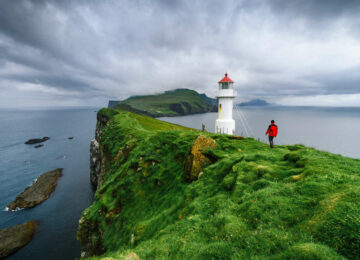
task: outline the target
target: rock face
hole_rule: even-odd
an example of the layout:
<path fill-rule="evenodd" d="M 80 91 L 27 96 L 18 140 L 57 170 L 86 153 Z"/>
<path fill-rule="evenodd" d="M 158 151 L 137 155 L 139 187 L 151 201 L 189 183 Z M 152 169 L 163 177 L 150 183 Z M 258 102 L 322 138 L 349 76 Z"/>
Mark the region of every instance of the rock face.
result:
<path fill-rule="evenodd" d="M 210 159 L 205 156 L 202 152 L 210 148 L 214 148 L 218 146 L 217 145 L 216 142 L 212 138 L 201 135 L 199 136 L 198 136 L 190 150 L 185 162 L 185 174 L 187 180 L 190 181 L 197 180 L 204 167 L 211 163 Z"/>
<path fill-rule="evenodd" d="M 36 139 L 29 139 L 29 140 L 24 143 L 26 144 L 34 144 L 44 142 L 50 139 L 50 137 L 42 137 L 44 138 Z"/>
<path fill-rule="evenodd" d="M 97 187 L 98 182 L 98 178 L 100 174 L 101 170 L 101 157 L 99 144 L 97 140 L 95 139 L 94 138 L 91 142 L 90 147 L 90 180 L 93 186 L 96 187 Z"/>
<path fill-rule="evenodd" d="M 35 232 L 38 225 L 38 221 L 32 221 L 23 224 L 14 226 L 9 228 L 0 229 L 0 258 L 3 258 L 13 253 L 30 242 Z"/>
<path fill-rule="evenodd" d="M 57 182 L 58 178 L 62 177 L 62 169 L 58 167 L 58 169 L 44 173 L 38 177 L 35 183 L 31 186 L 26 188 L 22 193 L 17 196 L 15 200 L 8 205 L 9 210 L 14 210 L 17 208 L 30 208 L 35 206 L 39 204 L 45 200 L 48 199 L 51 194 L 55 189 Z"/>
<path fill-rule="evenodd" d="M 103 176 L 102 170 L 103 166 L 102 159 L 102 149 L 99 145 L 103 129 L 104 129 L 107 124 L 110 118 L 103 114 L 98 113 L 97 117 L 97 121 L 95 133 L 95 139 L 92 140 L 90 146 L 90 180 L 94 188 L 100 187 L 101 183 L 101 176 Z"/>

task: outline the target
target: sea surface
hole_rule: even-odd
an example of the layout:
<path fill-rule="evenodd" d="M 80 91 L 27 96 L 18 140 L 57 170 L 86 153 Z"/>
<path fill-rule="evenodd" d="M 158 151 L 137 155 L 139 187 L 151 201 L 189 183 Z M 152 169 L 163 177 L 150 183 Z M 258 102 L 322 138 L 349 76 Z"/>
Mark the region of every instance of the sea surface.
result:
<path fill-rule="evenodd" d="M 360 158 L 360 108 L 337 108 L 315 107 L 239 107 L 234 110 L 233 117 L 236 121 L 236 134 L 240 135 L 253 137 L 264 142 L 268 142 L 265 133 L 271 120 L 275 120 L 279 130 L 278 136 L 275 140 L 275 144 L 303 144 L 307 146 L 354 158 Z M 165 117 L 159 118 L 162 120 L 194 128 L 200 129 L 203 123 L 208 131 L 214 132 L 217 113 L 206 113 L 200 114 L 176 117 Z"/>
<path fill-rule="evenodd" d="M 0 111 L 0 229 L 33 220 L 39 220 L 40 225 L 32 241 L 7 259 L 74 259 L 80 256 L 80 245 L 76 238 L 77 227 L 81 212 L 91 204 L 93 199 L 93 191 L 89 179 L 89 148 L 90 142 L 94 135 L 96 122 L 96 109 L 81 109 L 52 110 L 44 111 Z M 58 181 L 57 187 L 48 200 L 33 208 L 10 212 L 5 210 L 6 206 L 41 174 L 57 168 L 63 168 L 63 176 Z M 35 149 L 33 145 L 25 145 L 24 142 L 31 138 L 40 138 L 48 135 L 51 139 L 43 143 L 43 147 Z M 69 141 L 70 136 L 75 138 Z"/>

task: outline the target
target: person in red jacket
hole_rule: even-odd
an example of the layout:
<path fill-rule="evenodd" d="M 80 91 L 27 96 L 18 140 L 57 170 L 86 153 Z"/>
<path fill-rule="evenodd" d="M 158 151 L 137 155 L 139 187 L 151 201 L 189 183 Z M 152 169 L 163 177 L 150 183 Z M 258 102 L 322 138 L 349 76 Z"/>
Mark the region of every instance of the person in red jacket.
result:
<path fill-rule="evenodd" d="M 270 124 L 265 134 L 266 136 L 268 133 L 269 137 L 270 148 L 273 148 L 274 146 L 273 140 L 275 136 L 276 137 L 278 133 L 278 129 L 277 125 L 276 125 L 274 120 L 271 120 L 271 126 Z"/>

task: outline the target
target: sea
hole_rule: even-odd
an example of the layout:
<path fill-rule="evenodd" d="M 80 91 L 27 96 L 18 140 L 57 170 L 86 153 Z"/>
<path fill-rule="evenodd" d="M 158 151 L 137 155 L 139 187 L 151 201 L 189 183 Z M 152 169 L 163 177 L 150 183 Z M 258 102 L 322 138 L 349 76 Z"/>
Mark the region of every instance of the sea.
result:
<path fill-rule="evenodd" d="M 34 220 L 38 220 L 40 225 L 32 241 L 7 259 L 74 259 L 80 257 L 80 245 L 76 238 L 76 233 L 81 212 L 92 203 L 94 192 L 89 181 L 89 146 L 95 132 L 97 108 L 36 110 L 26 111 L 0 111 L 0 228 L 4 228 Z M 354 158 L 360 158 L 360 108 L 321 108 L 299 107 L 241 107 L 234 110 L 234 118 L 236 122 L 236 134 L 254 138 L 267 143 L 265 132 L 271 120 L 275 120 L 279 128 L 279 135 L 275 140 L 275 144 L 302 144 L 322 150 Z M 13 200 L 41 174 L 57 168 L 63 168 L 63 176 L 59 179 L 56 189 L 49 199 L 33 208 L 10 212 L 6 210 L 6 206 Z M 217 113 L 207 113 L 185 116 L 159 118 L 162 120 L 200 129 L 203 123 L 208 131 L 213 132 Z M 40 138 L 48 135 L 51 139 L 43 143 L 43 147 L 35 149 L 33 145 L 27 145 L 23 143 L 32 138 Z M 71 141 L 68 137 L 75 137 Z"/>
<path fill-rule="evenodd" d="M 354 158 L 360 158 L 360 107 L 296 107 L 274 106 L 256 107 L 246 106 L 233 108 L 233 117 L 236 123 L 236 127 L 235 134 L 247 137 L 252 137 L 262 142 L 269 143 L 265 133 L 271 120 L 275 120 L 279 130 L 278 136 L 274 139 L 276 144 L 281 145 L 286 145 L 301 144 L 321 150 Z M 211 132 L 215 132 L 215 121 L 218 115 L 217 113 L 205 113 L 185 116 L 173 117 L 160 117 L 161 120 L 186 126 L 198 129 L 204 124 L 207 131 Z"/>
<path fill-rule="evenodd" d="M 0 111 L 0 228 L 4 228 L 34 220 L 39 220 L 39 227 L 35 235 L 30 243 L 6 259 L 74 259 L 80 257 L 80 245 L 76 238 L 76 233 L 81 212 L 92 203 L 94 193 L 89 180 L 89 148 L 90 142 L 94 135 L 96 123 L 96 108 L 84 108 L 80 109 L 61 109 L 22 111 Z M 58 181 L 57 186 L 50 198 L 33 208 L 10 212 L 6 210 L 6 206 L 15 199 L 18 194 L 33 183 L 40 174 L 57 168 L 63 168 L 63 176 Z M 29 139 L 43 137 L 47 135 L 51 139 L 45 142 L 44 146 L 37 149 L 32 145 L 23 144 Z M 67 137 L 75 137 L 71 140 Z"/>

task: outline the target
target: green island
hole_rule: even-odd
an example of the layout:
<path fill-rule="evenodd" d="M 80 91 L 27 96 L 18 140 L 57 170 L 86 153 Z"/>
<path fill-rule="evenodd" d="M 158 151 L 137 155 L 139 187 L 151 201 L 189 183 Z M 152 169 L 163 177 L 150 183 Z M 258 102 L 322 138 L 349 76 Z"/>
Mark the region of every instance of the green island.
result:
<path fill-rule="evenodd" d="M 93 204 L 83 212 L 79 225 L 78 234 L 82 249 L 82 257 L 90 259 L 302 259 L 360 259 L 360 160 L 348 158 L 300 145 L 282 145 L 269 150 L 268 145 L 249 138 L 238 138 L 199 131 L 126 111 L 110 109 L 103 109 L 98 112 L 98 121 L 94 143 L 94 166 L 96 177 L 91 180 L 97 188 Z M 96 166 L 97 159 L 102 166 Z"/>
<path fill-rule="evenodd" d="M 186 89 L 177 89 L 175 90 L 170 90 L 160 94 L 139 96 L 133 96 L 123 101 L 109 101 L 109 108 L 116 108 L 153 117 L 170 116 L 175 116 L 211 112 L 217 112 L 217 100 L 208 97 L 204 94 L 200 94 L 194 90 Z"/>

